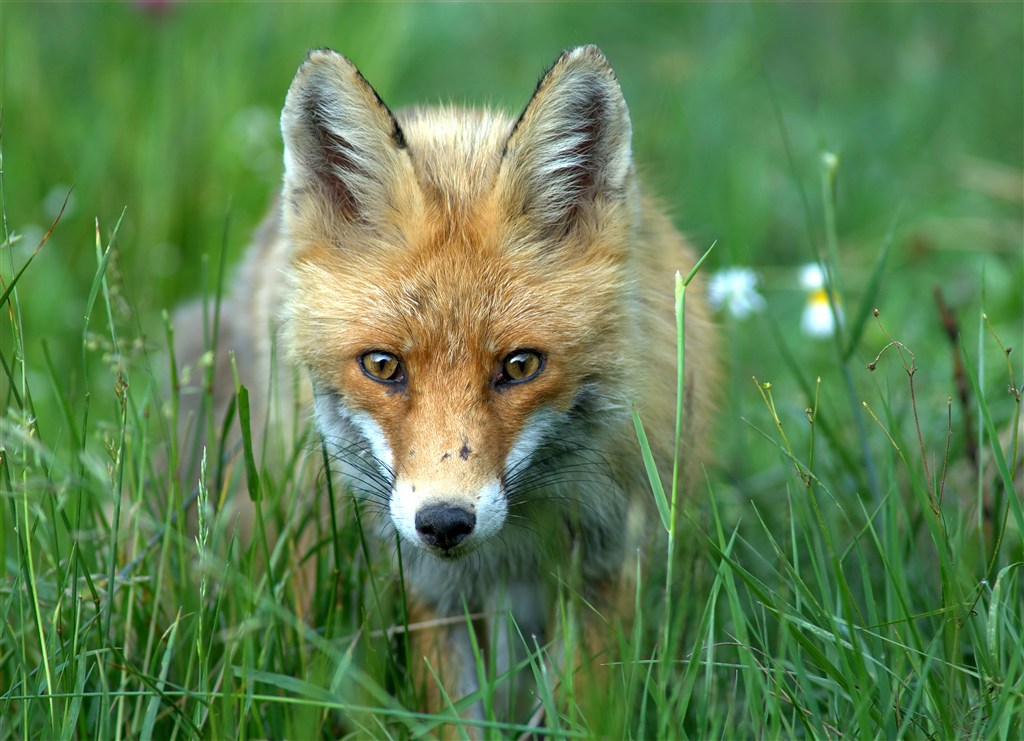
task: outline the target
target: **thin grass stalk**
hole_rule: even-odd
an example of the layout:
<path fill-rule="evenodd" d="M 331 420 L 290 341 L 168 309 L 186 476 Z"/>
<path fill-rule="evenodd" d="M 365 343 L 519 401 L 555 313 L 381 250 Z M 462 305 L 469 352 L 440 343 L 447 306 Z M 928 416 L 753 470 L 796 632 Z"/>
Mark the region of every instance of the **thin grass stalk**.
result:
<path fill-rule="evenodd" d="M 64 212 L 71 194 L 69 189 L 58 212 L 40 241 L 18 271 L 14 272 L 13 250 L 7 249 L 10 270 L 13 276 L 9 283 L 4 284 L 0 275 L 0 284 L 3 288 L 0 298 L 0 306 L 7 305 L 9 321 L 13 334 L 16 361 L 14 365 L 20 368 L 21 372 L 19 382 L 21 393 L 18 402 L 19 407 L 32 413 L 30 417 L 36 425 L 36 418 L 29 391 L 28 380 L 28 369 L 26 359 L 21 309 L 16 288 L 19 281 L 53 233 Z M 0 151 L 0 210 L 3 216 L 5 237 L 3 245 L 9 248 L 12 242 L 7 227 L 6 203 L 3 199 L 3 180 L 2 151 Z M 16 386 L 12 382 L 12 390 Z"/>
<path fill-rule="evenodd" d="M 666 611 L 664 618 L 662 643 L 665 661 L 665 673 L 662 680 L 667 687 L 668 671 L 671 667 L 672 647 L 670 640 L 672 621 L 669 615 L 672 603 L 672 589 L 674 574 L 674 561 L 678 487 L 680 458 L 679 451 L 682 424 L 685 362 L 685 336 L 684 327 L 685 285 L 678 270 L 675 276 L 675 309 L 677 336 L 677 379 L 673 466 L 666 551 L 665 603 Z"/>
<path fill-rule="evenodd" d="M 208 548 L 209 534 L 208 493 L 206 485 L 207 464 L 206 449 L 204 448 L 200 463 L 199 490 L 197 501 L 197 512 L 198 532 L 195 537 L 198 554 L 200 578 L 199 591 L 199 603 L 197 613 L 197 628 L 195 642 L 196 657 L 198 665 L 198 691 L 200 695 L 208 695 L 210 690 L 209 658 L 206 654 L 204 645 L 205 631 L 204 619 L 208 586 Z M 193 715 L 193 721 L 197 727 L 202 728 L 213 704 L 198 704 Z"/>
<path fill-rule="evenodd" d="M 463 618 L 469 639 L 474 671 L 476 672 L 478 689 L 475 694 L 479 696 L 478 702 L 482 705 L 483 717 L 488 720 L 495 720 L 494 695 L 494 685 L 496 669 L 493 659 L 497 638 L 498 630 L 492 631 L 491 640 L 491 645 L 487 647 L 488 654 L 485 658 L 484 648 L 480 645 L 476 631 L 474 630 L 472 614 L 467 603 L 464 599 L 462 603 L 463 613 Z M 510 615 L 506 614 L 504 619 L 511 620 Z M 496 622 L 500 617 L 496 614 L 494 618 Z M 510 632 L 507 640 L 512 641 Z"/>
<path fill-rule="evenodd" d="M 212 323 L 210 315 L 209 292 L 203 291 L 203 329 L 205 346 L 216 356 L 220 340 L 220 324 L 226 269 L 227 248 L 230 231 L 230 222 L 231 207 L 230 202 L 224 220 L 213 300 Z M 204 373 L 204 388 L 203 401 L 200 405 L 200 419 L 196 421 L 196 425 L 205 423 L 207 427 L 206 440 L 213 440 L 216 420 L 213 411 L 213 391 L 216 381 L 216 361 L 206 365 Z M 202 272 L 205 277 L 208 260 L 204 253 L 202 263 Z M 202 414 L 205 404 L 209 404 L 210 413 Z"/>
<path fill-rule="evenodd" d="M 157 679 L 157 689 L 163 691 L 166 684 L 178 630 L 181 624 L 181 612 L 180 607 L 177 615 L 169 630 L 165 635 L 167 642 L 161 663 L 159 675 Z M 148 703 L 145 717 L 140 734 L 141 741 L 149 741 L 154 738 L 154 729 L 163 694 L 151 696 Z"/>
<path fill-rule="evenodd" d="M 714 581 L 711 585 L 708 597 L 695 633 L 695 644 L 679 682 L 672 706 L 676 709 L 679 716 L 685 718 L 689 709 L 700 668 L 704 667 L 705 693 L 709 692 L 710 687 L 714 680 L 714 667 L 715 613 L 720 594 L 727 576 L 728 561 L 724 558 L 719 561 Z M 707 482 L 711 513 L 719 545 L 726 557 L 731 557 L 737 536 L 735 530 L 726 542 L 716 500 L 709 481 Z M 697 727 L 698 735 L 705 735 L 706 722 L 698 721 Z M 703 717 L 703 708 L 699 708 L 699 711 Z"/>
<path fill-rule="evenodd" d="M 671 667 L 672 645 L 672 621 L 667 613 L 671 609 L 674 575 L 675 543 L 680 475 L 682 430 L 685 408 L 685 295 L 686 289 L 716 246 L 714 242 L 692 267 L 685 278 L 677 271 L 675 277 L 674 305 L 676 322 L 677 360 L 676 406 L 673 453 L 673 466 L 667 542 L 665 588 L 666 596 L 666 613 L 664 617 L 662 643 L 666 661 L 663 681 L 668 682 L 668 672 Z"/>
<path fill-rule="evenodd" d="M 1000 469 L 1001 486 L 995 486 L 990 506 L 991 516 L 996 520 L 991 526 L 993 538 L 986 559 L 989 565 L 987 570 L 988 578 L 992 580 L 999 563 L 998 558 L 1006 531 L 1010 510 L 1017 516 L 1018 531 L 1024 529 L 1020 516 L 1020 492 L 1015 491 L 1015 473 L 1024 463 L 1019 461 L 1022 406 L 1021 402 L 1024 395 L 1024 385 L 1018 388 L 1011 358 L 1012 348 L 1005 346 L 991 324 L 984 309 L 979 316 L 979 338 L 977 379 L 984 379 L 984 354 L 982 350 L 982 323 L 1001 351 L 1006 363 L 1009 383 L 1008 390 L 1014 400 L 1015 408 L 1010 418 L 1011 430 L 1008 455 L 1002 455 L 1003 463 L 999 461 L 1003 443 L 996 437 L 992 444 L 1000 450 L 993 452 L 997 465 L 1007 468 L 1005 473 Z M 985 524 L 984 469 L 978 466 L 978 486 L 977 505 L 980 531 L 984 536 Z M 978 449 L 982 451 L 986 428 L 980 415 L 985 402 L 979 390 L 975 390 L 979 412 Z"/>
<path fill-rule="evenodd" d="M 123 489 L 124 457 L 126 441 L 127 417 L 127 388 L 121 385 L 123 381 L 118 373 L 118 385 L 116 390 L 121 408 L 120 412 L 118 441 L 114 465 L 114 474 L 111 478 L 114 485 L 111 492 L 114 502 L 113 542 L 118 543 L 120 531 L 119 525 L 122 493 Z M 106 612 L 106 619 L 103 634 L 112 643 L 114 639 L 110 632 L 110 622 L 112 618 L 114 606 L 114 597 L 117 591 L 116 577 L 117 551 L 116 546 L 112 551 L 108 579 L 108 598 Z M 117 698 L 118 711 L 118 728 L 123 727 L 123 715 L 125 703 L 121 697 Z M 127 667 L 121 669 L 122 688 L 127 680 Z"/>
<path fill-rule="evenodd" d="M 997 431 L 986 398 L 980 385 L 979 377 L 967 363 L 965 369 L 973 391 L 978 401 L 979 417 L 986 430 L 988 438 L 991 442 L 991 450 L 996 468 L 999 475 L 999 481 L 1005 491 L 1007 502 L 1005 506 L 1007 513 L 1013 513 L 1018 531 L 1024 532 L 1024 510 L 1006 457 L 1002 449 Z M 1017 414 L 1020 415 L 1019 400 Z"/>
<path fill-rule="evenodd" d="M 104 290 L 106 299 L 110 297 L 105 291 L 105 276 L 112 254 L 112 243 L 108 243 L 105 249 L 102 245 L 98 220 L 95 223 L 95 241 L 97 265 L 84 314 L 81 345 L 82 357 L 83 387 L 85 391 L 84 416 L 81 439 L 84 453 L 90 396 L 89 387 L 88 335 L 90 319 L 100 290 Z M 108 637 L 113 606 L 114 586 L 116 571 L 116 557 L 112 554 L 108 568 L 108 588 L 103 631 Z M 115 513 L 119 515 L 119 497 L 115 497 Z M 114 537 L 116 543 L 117 531 L 117 522 L 115 519 Z M 108 313 L 108 322 L 113 333 L 112 319 Z"/>
<path fill-rule="evenodd" d="M 28 637 L 34 633 L 38 645 L 43 672 L 50 732 L 55 734 L 58 727 L 53 696 L 56 691 L 49 656 L 39 597 L 32 545 L 34 529 L 29 518 L 30 509 L 28 479 L 31 452 L 23 446 L 21 453 L 21 495 L 17 496 L 12 482 L 8 455 L 5 447 L 0 445 L 0 493 L 10 501 L 12 524 L 15 531 L 19 564 L 18 572 L 28 590 L 20 586 L 18 578 L 12 579 L 11 592 L 18 595 L 19 617 L 24 620 L 26 592 L 33 626 L 26 626 L 23 621 L 18 625 L 22 686 L 27 690 L 30 685 L 29 665 L 31 652 Z M 28 380 L 23 336 L 20 330 L 20 306 L 15 288 L 17 281 L 28 267 L 31 257 L 6 287 L 0 299 L 0 305 L 7 304 L 9 319 L 14 335 L 16 361 L 13 365 L 20 368 L 21 400 L 28 401 Z M 30 713 L 38 696 L 33 694 L 23 705 L 23 728 L 30 728 Z M 38 253 L 41 243 L 32 256 Z"/>
<path fill-rule="evenodd" d="M 174 327 L 166 310 L 161 314 L 164 330 L 165 345 L 168 355 L 167 364 L 170 388 L 170 425 L 172 432 L 169 437 L 168 472 L 168 494 L 164 501 L 163 520 L 164 524 L 154 541 L 160 545 L 155 561 L 157 568 L 155 591 L 157 597 L 161 594 L 164 582 L 164 568 L 168 539 L 172 531 L 172 518 L 184 515 L 184 511 L 175 509 L 175 503 L 181 500 L 180 489 L 180 477 L 173 473 L 179 470 L 179 451 L 178 438 L 181 388 L 174 342 Z M 142 672 L 148 675 L 152 649 L 156 636 L 158 610 L 153 609 L 146 631 L 146 642 L 143 654 Z M 134 734 L 140 733 L 139 719 L 143 718 L 144 693 L 137 696 L 133 717 L 136 721 L 130 724 L 130 732 Z M 126 615 L 129 621 L 134 609 L 136 589 L 133 579 L 126 602 Z M 141 532 L 136 528 L 133 544 L 136 553 L 144 547 L 148 550 Z M 127 677 L 126 670 L 122 675 L 121 693 L 125 696 Z M 143 550 L 135 560 L 151 558 Z M 137 506 L 141 503 L 136 500 L 132 504 Z M 122 726 L 119 718 L 118 729 Z M 128 575 L 123 570 L 121 576 Z M 135 626 L 131 626 L 130 630 L 136 630 Z"/>
<path fill-rule="evenodd" d="M 112 345 L 117 358 L 117 370 L 114 389 L 118 407 L 118 440 L 114 456 L 110 495 L 113 499 L 114 511 L 112 526 L 112 542 L 117 543 L 120 538 L 120 515 L 124 485 L 125 459 L 127 448 L 128 408 L 128 395 L 129 383 L 126 369 L 120 355 L 120 344 L 114 319 L 106 273 L 112 254 L 114 240 L 121 222 L 119 218 L 104 250 L 101 245 L 98 219 L 96 223 L 96 254 L 98 265 L 98 279 L 103 298 Z M 110 627 L 114 606 L 114 598 L 117 591 L 116 575 L 117 559 L 117 548 L 112 548 L 108 578 L 108 597 L 104 629 L 104 635 L 111 641 Z M 126 704 L 122 696 L 116 698 L 118 733 L 124 725 L 124 713 Z M 121 668 L 121 687 L 127 686 L 127 668 Z M 82 440 L 86 438 L 86 427 L 82 428 Z"/>
<path fill-rule="evenodd" d="M 28 494 L 29 490 L 27 477 L 28 467 L 22 473 L 22 484 L 21 505 L 22 515 L 19 527 L 23 558 L 22 569 L 28 592 L 31 611 L 45 679 L 45 691 L 51 731 L 55 732 L 58 726 L 52 694 L 55 690 L 52 670 L 50 662 L 40 602 L 32 548 L 32 536 L 34 528 L 29 518 L 30 506 Z"/>
<path fill-rule="evenodd" d="M 979 463 L 976 470 L 976 506 L 978 531 L 981 535 L 982 548 L 990 559 L 990 565 L 987 576 L 992 577 L 995 557 L 999 550 L 998 545 L 1000 534 L 993 533 L 995 542 L 991 544 L 986 543 L 985 530 L 985 476 L 984 467 Z M 986 319 L 984 309 L 978 315 L 977 342 L 976 353 L 979 378 L 984 378 L 985 366 L 984 339 L 984 324 Z M 975 417 L 978 421 L 976 435 L 976 448 L 980 459 L 981 451 L 985 450 L 985 438 L 986 430 L 981 417 L 981 408 L 982 400 L 976 396 L 975 403 Z M 981 290 L 982 308 L 985 304 L 985 269 L 983 265 L 981 277 Z M 993 501 L 993 511 L 997 510 Z"/>
<path fill-rule="evenodd" d="M 826 151 L 821 158 L 821 182 L 827 252 L 827 259 L 823 262 L 816 257 L 822 268 L 825 288 L 835 327 L 833 336 L 838 364 L 844 384 L 863 464 L 876 512 L 883 495 L 877 470 L 871 450 L 866 428 L 846 351 L 844 347 L 841 317 L 838 305 L 838 298 L 841 287 L 836 284 L 836 269 L 839 263 L 838 237 L 836 223 L 836 182 L 839 164 L 839 156 Z"/>
<path fill-rule="evenodd" d="M 396 531 L 395 538 L 395 549 L 399 586 L 398 592 L 400 597 L 401 613 L 400 619 L 403 630 L 403 636 L 404 656 L 412 656 L 411 651 L 409 632 L 409 608 L 406 590 L 406 581 L 404 575 L 404 565 L 401 544 L 401 537 Z M 363 540 L 363 547 L 366 548 L 365 537 L 360 524 L 360 536 Z M 418 703 L 422 698 L 416 697 Z M 390 646 L 389 648 L 389 657 L 391 657 Z M 418 690 L 414 694 L 418 695 Z"/>

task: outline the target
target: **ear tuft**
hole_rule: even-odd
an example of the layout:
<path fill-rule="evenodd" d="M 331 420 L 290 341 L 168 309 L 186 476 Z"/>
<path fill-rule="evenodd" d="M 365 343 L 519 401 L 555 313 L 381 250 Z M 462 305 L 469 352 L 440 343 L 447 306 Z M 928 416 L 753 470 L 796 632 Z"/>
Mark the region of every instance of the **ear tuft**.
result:
<path fill-rule="evenodd" d="M 626 105 L 614 73 L 601 51 L 596 46 L 585 46 L 564 51 L 540 81 L 534 94 L 506 142 L 501 183 L 514 208 L 546 228 L 570 229 L 585 206 L 600 199 L 620 199 L 626 196 L 632 175 L 631 126 Z"/>

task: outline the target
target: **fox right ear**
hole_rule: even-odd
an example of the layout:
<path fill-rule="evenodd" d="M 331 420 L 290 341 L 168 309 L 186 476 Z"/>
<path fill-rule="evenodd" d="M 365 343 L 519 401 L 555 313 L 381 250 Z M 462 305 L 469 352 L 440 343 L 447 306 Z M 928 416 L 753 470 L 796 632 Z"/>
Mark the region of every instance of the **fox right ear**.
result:
<path fill-rule="evenodd" d="M 285 176 L 284 191 L 286 208 L 304 210 L 302 201 L 313 195 L 317 202 L 312 204 L 319 214 L 352 222 L 370 223 L 395 202 L 394 192 L 403 176 L 412 170 L 405 151 L 404 135 L 392 113 L 350 60 L 329 49 L 311 51 L 290 85 L 282 115 L 281 124 L 285 148 Z"/>
<path fill-rule="evenodd" d="M 627 107 L 615 76 L 603 53 L 596 46 L 585 46 L 565 51 L 540 81 L 536 91 L 507 140 L 498 184 L 513 216 L 523 216 L 547 232 L 571 230 L 590 206 L 600 200 L 620 201 L 628 197 L 632 179 L 631 128 Z"/>

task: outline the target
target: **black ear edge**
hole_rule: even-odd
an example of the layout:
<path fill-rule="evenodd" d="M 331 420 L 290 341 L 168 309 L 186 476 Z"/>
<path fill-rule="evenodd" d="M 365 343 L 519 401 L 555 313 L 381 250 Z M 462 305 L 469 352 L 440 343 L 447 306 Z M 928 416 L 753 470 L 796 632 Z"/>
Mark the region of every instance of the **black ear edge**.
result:
<path fill-rule="evenodd" d="M 364 189 L 358 183 L 367 183 L 379 177 L 372 152 L 391 145 L 396 153 L 407 148 L 405 135 L 391 110 L 350 59 L 330 49 L 309 50 L 290 87 L 282 120 L 284 137 L 293 142 L 307 142 L 292 149 L 295 163 L 306 170 L 318 185 L 317 189 L 333 202 L 338 210 L 352 219 L 361 220 L 365 215 Z M 349 136 L 360 130 L 373 133 L 370 140 Z M 309 185 L 299 187 L 299 192 L 309 192 Z"/>
<path fill-rule="evenodd" d="M 339 62 L 354 79 L 356 83 L 371 93 L 379 109 L 387 116 L 391 126 L 390 137 L 393 144 L 399 149 L 407 149 L 407 143 L 405 135 L 391 109 L 384 101 L 376 89 L 369 83 L 355 63 L 348 57 L 328 47 L 322 47 L 309 50 L 304 61 L 296 74 L 296 80 L 302 75 L 317 74 L 316 68 L 322 63 L 336 67 Z M 315 91 L 307 89 L 307 93 L 304 100 L 300 104 L 304 111 L 310 112 L 309 105 L 316 104 L 321 114 L 323 110 L 319 96 L 315 95 Z"/>
<path fill-rule="evenodd" d="M 617 86 L 618 80 L 607 58 L 601 49 L 592 43 L 563 50 L 550 66 L 541 74 L 529 99 L 511 128 L 503 146 L 502 155 L 503 159 L 507 154 L 509 147 L 532 105 L 542 91 L 552 74 L 559 66 L 568 64 L 577 59 L 585 60 L 596 66 L 594 72 L 595 78 L 601 77 Z M 601 91 L 602 85 L 595 85 L 595 91 Z"/>

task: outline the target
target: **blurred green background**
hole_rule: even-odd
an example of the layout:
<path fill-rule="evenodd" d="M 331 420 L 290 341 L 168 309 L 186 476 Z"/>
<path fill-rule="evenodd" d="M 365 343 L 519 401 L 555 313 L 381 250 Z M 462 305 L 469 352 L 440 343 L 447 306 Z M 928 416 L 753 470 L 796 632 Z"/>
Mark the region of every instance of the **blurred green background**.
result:
<path fill-rule="evenodd" d="M 795 276 L 824 243 L 820 160 L 823 150 L 840 154 L 837 208 L 842 296 L 848 314 L 858 308 L 871 267 L 893 223 L 896 235 L 877 302 L 888 330 L 915 350 L 938 379 L 948 379 L 949 355 L 930 293 L 939 284 L 969 333 L 977 334 L 977 312 L 983 305 L 1005 344 L 1018 346 L 1022 338 L 1022 144 L 1024 128 L 1024 6 L 1018 3 L 947 4 L 407 3 L 163 3 L 4 3 L 1 7 L 4 201 L 8 229 L 25 237 L 0 257 L 5 277 L 24 262 L 71 191 L 65 215 L 18 288 L 29 354 L 44 338 L 66 392 L 78 393 L 82 319 L 96 264 L 95 223 L 104 242 L 124 210 L 110 273 L 123 320 L 160 346 L 160 312 L 209 285 L 222 248 L 236 261 L 281 177 L 278 113 L 291 78 L 309 47 L 330 46 L 351 57 L 392 108 L 438 100 L 521 109 L 542 72 L 563 48 L 582 43 L 601 45 L 617 71 L 634 120 L 636 158 L 649 188 L 660 196 L 699 249 L 719 243 L 708 268 L 747 264 L 758 269 L 769 304 L 766 314 L 743 322 L 722 316 L 727 345 L 725 458 L 743 460 L 745 406 L 762 404 L 749 378 L 784 381 L 778 347 L 763 340 L 773 327 L 810 377 L 831 372 L 821 360 L 830 344 L 799 335 L 804 295 Z M 871 328 L 857 353 L 870 360 L 887 339 Z M 35 391 L 51 387 L 38 356 L 28 364 L 44 377 Z M 40 409 L 52 408 L 53 400 L 36 398 Z M 950 394 L 943 382 L 934 396 Z"/>

